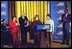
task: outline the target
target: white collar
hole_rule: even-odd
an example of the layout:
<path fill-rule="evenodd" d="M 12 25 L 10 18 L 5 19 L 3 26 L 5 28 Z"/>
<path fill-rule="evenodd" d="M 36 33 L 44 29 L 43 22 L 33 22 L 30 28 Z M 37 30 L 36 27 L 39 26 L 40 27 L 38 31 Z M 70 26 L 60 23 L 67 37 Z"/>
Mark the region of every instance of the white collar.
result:
<path fill-rule="evenodd" d="M 22 16 L 22 19 L 24 19 L 24 16 Z"/>
<path fill-rule="evenodd" d="M 68 13 L 66 13 L 65 17 L 67 17 Z"/>

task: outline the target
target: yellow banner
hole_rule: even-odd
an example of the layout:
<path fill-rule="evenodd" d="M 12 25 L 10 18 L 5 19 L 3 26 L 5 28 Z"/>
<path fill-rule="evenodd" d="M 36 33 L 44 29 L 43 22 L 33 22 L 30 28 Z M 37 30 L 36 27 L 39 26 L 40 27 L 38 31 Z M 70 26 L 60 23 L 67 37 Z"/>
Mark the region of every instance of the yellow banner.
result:
<path fill-rule="evenodd" d="M 33 18 L 36 16 L 34 15 L 39 15 L 39 18 L 41 22 L 44 22 L 46 20 L 46 16 L 49 12 L 49 4 L 48 3 L 50 2 L 44 1 L 16 1 L 15 3 L 16 7 L 16 11 L 17 21 L 18 19 L 21 15 L 22 12 L 26 12 L 25 13 L 29 21 L 33 21 Z"/>

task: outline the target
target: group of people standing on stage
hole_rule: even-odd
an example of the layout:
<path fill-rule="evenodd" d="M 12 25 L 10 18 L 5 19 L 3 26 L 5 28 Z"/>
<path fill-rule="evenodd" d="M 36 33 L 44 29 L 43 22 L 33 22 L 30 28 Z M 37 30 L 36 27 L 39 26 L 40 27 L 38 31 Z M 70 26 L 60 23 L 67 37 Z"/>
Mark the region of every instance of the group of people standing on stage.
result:
<path fill-rule="evenodd" d="M 36 26 L 37 24 L 42 24 L 41 21 L 39 20 L 39 16 L 38 15 L 35 15 L 34 19 L 32 23 L 31 22 L 29 22 L 29 20 L 27 19 L 27 16 L 25 16 L 25 14 L 23 13 L 22 14 L 21 17 L 20 16 L 18 20 L 19 20 L 19 23 L 17 21 L 16 17 L 13 17 L 13 19 L 9 22 L 9 30 L 10 30 L 11 37 L 13 39 L 13 43 L 16 43 L 14 45 L 18 42 L 18 35 L 20 31 L 21 31 L 21 44 L 24 46 L 27 44 L 27 32 L 29 31 L 33 40 L 34 39 L 34 48 L 40 48 L 41 43 L 40 42 L 41 42 L 41 32 L 39 32 L 36 30 Z M 48 14 L 46 15 L 47 18 L 44 24 L 50 24 L 51 25 L 51 29 L 49 30 L 44 31 L 44 35 L 46 37 L 48 45 L 47 47 L 50 47 L 51 44 L 51 42 L 52 41 L 51 38 L 52 38 L 51 35 L 54 32 L 54 21 L 50 18 L 51 16 Z M 63 42 L 64 42 L 64 38 L 66 39 L 66 38 L 65 38 L 67 36 L 68 31 L 66 31 L 64 26 L 64 31 L 65 31 L 65 33 L 63 37 Z M 64 25 L 66 23 L 66 20 L 63 19 L 64 22 Z M 71 19 L 69 17 L 66 18 L 68 20 Z M 67 24 L 70 23 L 67 21 Z M 65 15 L 62 16 L 64 17 Z M 19 31 L 19 30 L 21 30 Z M 68 25 L 67 25 L 68 26 Z M 2 27 L 3 28 L 3 27 Z M 66 35 L 66 36 L 65 35 Z M 64 37 L 65 36 L 65 37 Z M 67 39 L 68 39 L 68 38 Z"/>
<path fill-rule="evenodd" d="M 35 21 L 31 22 L 27 19 L 27 15 L 26 17 L 24 13 L 23 12 L 20 18 L 19 16 L 19 24 L 17 21 L 16 17 L 12 17 L 14 18 L 9 22 L 9 26 L 11 37 L 12 40 L 13 38 L 13 44 L 14 46 L 17 45 L 18 39 L 18 35 L 20 32 L 21 30 L 21 44 L 23 47 L 26 46 L 27 42 L 27 32 L 30 32 L 30 36 L 31 34 L 30 38 L 33 39 L 34 39 L 34 48 L 40 48 L 40 43 L 41 45 L 40 41 L 41 43 L 41 32 L 38 32 L 36 29 L 37 24 L 42 24 L 40 20 L 39 21 L 39 16 L 37 15 L 35 15 L 34 20 Z M 49 41 L 50 39 L 52 37 L 49 37 Z M 46 16 L 49 17 L 49 14 Z M 51 22 L 51 21 L 50 20 L 50 22 Z M 19 32 L 19 30 L 20 30 L 20 31 Z M 48 37 L 47 36 L 47 38 L 48 38 Z M 50 40 L 50 42 L 51 42 L 51 41 Z"/>

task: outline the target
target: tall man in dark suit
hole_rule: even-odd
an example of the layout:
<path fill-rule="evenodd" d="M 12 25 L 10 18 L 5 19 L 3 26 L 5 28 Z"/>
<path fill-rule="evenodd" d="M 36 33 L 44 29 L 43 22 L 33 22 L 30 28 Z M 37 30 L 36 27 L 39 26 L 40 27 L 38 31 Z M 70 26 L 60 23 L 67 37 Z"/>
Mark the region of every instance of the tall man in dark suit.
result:
<path fill-rule="evenodd" d="M 22 13 L 21 17 L 19 19 L 20 26 L 21 34 L 21 41 L 24 46 L 26 45 L 27 41 L 27 35 L 28 27 L 29 25 L 28 20 L 24 13 Z"/>
<path fill-rule="evenodd" d="M 69 45 L 69 30 L 71 18 L 71 16 L 68 12 L 68 9 L 65 9 L 65 14 L 62 15 L 63 28 L 63 35 L 62 44 L 66 44 Z"/>

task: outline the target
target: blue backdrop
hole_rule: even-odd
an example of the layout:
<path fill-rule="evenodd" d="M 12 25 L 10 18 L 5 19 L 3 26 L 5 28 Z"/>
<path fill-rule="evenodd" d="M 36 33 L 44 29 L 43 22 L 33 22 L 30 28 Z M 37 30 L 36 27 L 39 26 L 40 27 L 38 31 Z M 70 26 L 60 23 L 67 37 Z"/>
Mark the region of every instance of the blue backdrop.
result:
<path fill-rule="evenodd" d="M 6 23 L 8 23 L 8 1 L 1 1 L 1 18 L 6 20 Z"/>
<path fill-rule="evenodd" d="M 62 23 L 59 19 L 64 12 L 64 10 L 66 7 L 66 2 L 64 1 L 51 1 L 50 4 L 50 11 L 51 17 L 54 21 L 55 26 L 54 24 L 55 28 L 55 32 L 53 36 L 53 39 L 62 39 L 62 35 L 63 31 L 61 30 L 64 28 L 61 27 Z"/>

